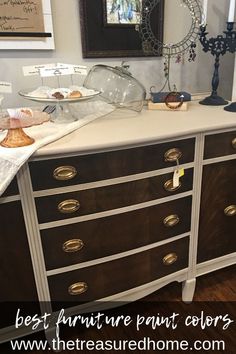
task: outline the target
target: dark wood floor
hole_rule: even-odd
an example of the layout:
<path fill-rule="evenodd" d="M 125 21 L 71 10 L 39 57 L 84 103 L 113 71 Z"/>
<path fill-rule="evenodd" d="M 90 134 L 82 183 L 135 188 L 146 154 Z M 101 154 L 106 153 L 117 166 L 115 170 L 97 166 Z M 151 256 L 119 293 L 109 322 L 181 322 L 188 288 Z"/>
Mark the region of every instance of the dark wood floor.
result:
<path fill-rule="evenodd" d="M 236 301 L 236 266 L 232 266 L 223 269 L 197 278 L 195 292 L 193 301 Z M 152 295 L 148 295 L 148 299 L 152 299 L 154 301 L 181 301 L 181 286 L 177 283 L 172 283 L 161 289 Z"/>
<path fill-rule="evenodd" d="M 190 304 L 184 304 L 181 300 L 181 284 L 176 283 L 172 283 L 145 298 L 144 300 L 126 305 L 114 310 L 106 312 L 109 316 L 129 315 L 134 319 L 133 324 L 116 328 L 106 325 L 102 329 L 92 328 L 87 329 L 75 326 L 74 328 L 70 328 L 66 327 L 61 330 L 61 338 L 66 341 L 79 339 L 80 340 L 87 340 L 91 339 L 95 340 L 122 339 L 140 341 L 146 336 L 155 341 L 162 340 L 181 340 L 186 339 L 192 344 L 194 340 L 224 340 L 226 348 L 218 350 L 197 351 L 200 353 L 220 353 L 235 354 L 236 348 L 236 266 L 232 266 L 198 278 L 194 298 L 194 302 Z M 137 315 L 143 316 L 146 319 L 152 317 L 164 316 L 167 317 L 175 313 L 179 314 L 178 330 L 175 330 L 162 326 L 152 329 L 149 325 L 141 326 L 138 332 L 136 327 Z M 206 316 L 215 317 L 220 314 L 228 317 L 235 321 L 224 331 L 223 326 L 225 323 L 222 318 L 216 325 L 207 326 L 203 331 L 199 326 L 191 326 L 186 327 L 184 321 L 187 316 L 193 316 L 202 317 L 202 322 L 204 325 Z M 8 343 L 0 345 L 0 353 L 3 354 L 13 353 Z M 21 352 L 34 354 L 43 353 L 52 353 L 51 348 L 44 351 L 17 351 Z M 43 332 L 32 336 L 28 336 L 27 339 L 44 339 Z M 64 350 L 63 353 L 76 353 L 80 350 Z M 114 351 L 110 350 L 109 353 L 125 353 L 130 351 Z M 90 353 L 95 351 L 90 351 L 82 350 L 81 353 Z M 196 351 L 192 349 L 184 353 L 193 353 Z M 141 350 L 145 353 L 151 353 L 155 351 L 149 351 Z M 175 353 L 182 351 L 168 351 L 169 353 Z M 137 350 L 131 352 L 136 353 L 141 351 Z M 163 350 L 163 354 L 168 352 Z"/>

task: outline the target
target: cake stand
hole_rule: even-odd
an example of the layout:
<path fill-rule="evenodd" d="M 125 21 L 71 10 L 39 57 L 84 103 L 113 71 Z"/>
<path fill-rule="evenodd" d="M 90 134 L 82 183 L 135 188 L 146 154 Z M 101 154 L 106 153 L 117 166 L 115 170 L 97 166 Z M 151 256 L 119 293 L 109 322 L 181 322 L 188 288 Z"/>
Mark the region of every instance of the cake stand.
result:
<path fill-rule="evenodd" d="M 0 120 L 0 129 L 7 130 L 7 134 L 5 138 L 0 142 L 0 146 L 9 148 L 13 148 L 27 146 L 33 144 L 35 140 L 29 136 L 24 132 L 23 128 L 41 124 L 50 120 L 50 115 L 44 112 L 37 111 L 33 111 L 33 116 L 25 116 L 21 118 L 12 118 L 8 116 L 3 116 Z"/>
<path fill-rule="evenodd" d="M 50 104 L 55 105 L 55 114 L 52 118 L 51 120 L 56 122 L 57 123 L 67 123 L 72 122 L 78 119 L 78 118 L 74 112 L 70 109 L 70 104 L 92 99 L 93 98 L 97 95 L 101 93 L 97 91 L 92 92 L 89 94 L 84 94 L 80 97 L 67 98 L 59 99 L 54 98 L 34 97 L 29 93 L 34 91 L 32 90 L 24 90 L 19 92 L 19 96 L 20 95 L 26 99 L 27 99 L 38 102 L 42 102 L 45 104 Z"/>

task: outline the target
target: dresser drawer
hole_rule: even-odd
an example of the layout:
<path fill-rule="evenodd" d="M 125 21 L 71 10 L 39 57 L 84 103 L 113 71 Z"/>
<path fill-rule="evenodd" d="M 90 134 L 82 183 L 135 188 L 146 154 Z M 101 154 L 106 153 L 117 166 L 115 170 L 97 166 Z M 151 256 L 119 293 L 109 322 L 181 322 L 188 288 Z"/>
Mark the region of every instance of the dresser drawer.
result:
<path fill-rule="evenodd" d="M 175 194 L 181 193 L 192 189 L 193 171 L 192 169 L 187 169 L 183 177 L 181 177 L 181 183 L 179 188 L 172 191 L 168 191 L 168 182 L 171 182 L 173 177 L 173 173 L 161 175 L 149 178 L 113 185 L 68 193 L 35 198 L 38 217 L 40 223 L 53 221 L 81 216 L 128 206 L 141 203 Z"/>
<path fill-rule="evenodd" d="M 80 183 L 84 183 L 130 175 L 168 167 L 175 165 L 176 161 L 166 161 L 167 159 L 172 160 L 177 156 L 174 149 L 178 149 L 177 151 L 180 155 L 180 163 L 186 163 L 194 161 L 194 148 L 195 138 L 182 140 L 154 145 L 109 152 L 73 157 L 63 158 L 44 161 L 32 161 L 29 165 L 32 178 L 33 189 L 38 190 L 51 188 L 62 187 L 69 185 L 74 185 Z"/>
<path fill-rule="evenodd" d="M 228 254 L 236 252 L 236 168 L 236 160 L 232 160 L 210 164 L 203 167 L 203 178 L 201 200 L 200 220 L 198 246 L 198 263 L 224 256 Z"/>
<path fill-rule="evenodd" d="M 172 237 L 190 231 L 191 217 L 191 197 L 185 197 L 177 200 L 130 212 L 84 222 L 43 230 L 41 232 L 41 236 L 45 261 L 47 270 L 58 268 L 95 259 L 126 251 L 140 247 Z"/>
<path fill-rule="evenodd" d="M 35 283 L 29 247 L 26 232 L 21 204 L 19 200 L 10 202 L 0 204 L 0 282 L 1 286 L 0 297 L 0 308 L 1 314 L 0 329 L 7 326 L 14 326 L 16 318 L 16 313 L 20 306 L 23 312 L 29 314 L 33 315 L 40 312 L 39 306 L 37 306 L 38 297 Z"/>
<path fill-rule="evenodd" d="M 104 263 L 48 277 L 51 301 L 68 302 L 65 306 L 71 306 L 71 302 L 77 303 L 91 301 L 115 294 L 141 285 L 150 282 L 167 275 L 188 267 L 188 248 L 189 238 L 186 237 L 177 241 L 168 243 L 168 244 L 119 259 Z M 61 303 L 58 304 L 59 308 Z"/>
<path fill-rule="evenodd" d="M 8 187 L 1 197 L 3 197 L 17 195 L 19 194 L 17 182 L 16 178 L 15 177 Z"/>
<path fill-rule="evenodd" d="M 231 131 L 233 132 L 219 133 L 220 134 L 206 135 L 205 140 L 204 159 L 208 159 L 227 155 L 236 154 L 236 131 Z"/>

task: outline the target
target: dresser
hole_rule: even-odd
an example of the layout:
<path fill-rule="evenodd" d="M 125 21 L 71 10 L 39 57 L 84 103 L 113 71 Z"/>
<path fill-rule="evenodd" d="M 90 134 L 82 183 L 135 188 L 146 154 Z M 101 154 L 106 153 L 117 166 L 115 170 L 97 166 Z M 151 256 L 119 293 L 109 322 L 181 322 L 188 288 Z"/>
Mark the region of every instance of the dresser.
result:
<path fill-rule="evenodd" d="M 193 299 L 196 280 L 198 276 L 236 263 L 236 122 L 234 114 L 223 111 L 222 107 L 205 107 L 192 102 L 187 112 L 159 112 L 145 110 L 141 113 L 119 110 L 90 124 L 39 150 L 21 169 L 14 180 L 0 200 L 1 242 L 1 280 L 4 285 L 4 291 L 1 295 L 1 304 L 12 302 L 16 305 L 22 301 L 32 302 L 39 313 L 52 312 L 65 308 L 68 314 L 74 314 L 117 306 L 120 301 L 135 301 L 174 281 L 182 283 L 182 300 L 189 303 Z M 20 335 L 14 328 L 14 309 L 11 322 L 4 325 L 0 332 L 3 341 Z M 21 328 L 22 334 L 30 333 L 30 328 Z"/>

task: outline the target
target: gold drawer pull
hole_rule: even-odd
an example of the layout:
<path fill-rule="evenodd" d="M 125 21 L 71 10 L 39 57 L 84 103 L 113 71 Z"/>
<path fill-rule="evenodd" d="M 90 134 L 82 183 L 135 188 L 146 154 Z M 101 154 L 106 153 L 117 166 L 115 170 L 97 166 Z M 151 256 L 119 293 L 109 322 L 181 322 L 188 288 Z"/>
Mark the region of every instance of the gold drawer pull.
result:
<path fill-rule="evenodd" d="M 171 179 L 167 181 L 164 184 L 164 189 L 169 192 L 174 192 L 180 188 L 181 187 L 181 183 L 179 180 L 179 185 L 175 187 L 173 185 L 173 180 Z"/>
<path fill-rule="evenodd" d="M 82 240 L 80 239 L 72 239 L 64 242 L 62 247 L 64 252 L 69 253 L 74 253 L 80 251 L 84 246 L 84 244 Z"/>
<path fill-rule="evenodd" d="M 167 266 L 171 265 L 177 261 L 178 257 L 176 253 L 170 253 L 166 255 L 163 259 L 163 264 Z"/>
<path fill-rule="evenodd" d="M 227 216 L 235 216 L 236 214 L 236 205 L 231 205 L 227 207 L 224 209 L 224 214 Z"/>
<path fill-rule="evenodd" d="M 235 150 L 236 148 L 236 139 L 235 137 L 232 141 L 232 146 Z"/>
<path fill-rule="evenodd" d="M 75 167 L 71 166 L 59 166 L 61 167 L 57 167 L 53 172 L 53 176 L 56 180 L 60 180 L 64 181 L 72 179 L 77 175 L 77 171 Z"/>
<path fill-rule="evenodd" d="M 168 162 L 175 162 L 181 158 L 182 154 L 182 152 L 177 148 L 172 148 L 174 149 L 169 149 L 169 150 L 165 152 L 164 157 L 165 161 Z"/>
<path fill-rule="evenodd" d="M 172 215 L 170 215 L 166 217 L 163 221 L 164 225 L 169 228 L 176 226 L 179 222 L 180 220 L 178 216 L 179 215 L 174 214 Z"/>
<path fill-rule="evenodd" d="M 62 214 L 67 214 L 76 212 L 80 207 L 80 204 L 78 200 L 71 199 L 63 201 L 58 204 L 58 208 L 59 212 L 64 213 Z"/>
<path fill-rule="evenodd" d="M 76 283 L 75 283 L 69 286 L 68 289 L 69 294 L 74 296 L 79 295 L 87 291 L 88 287 L 88 285 L 84 282 L 78 282 Z"/>

